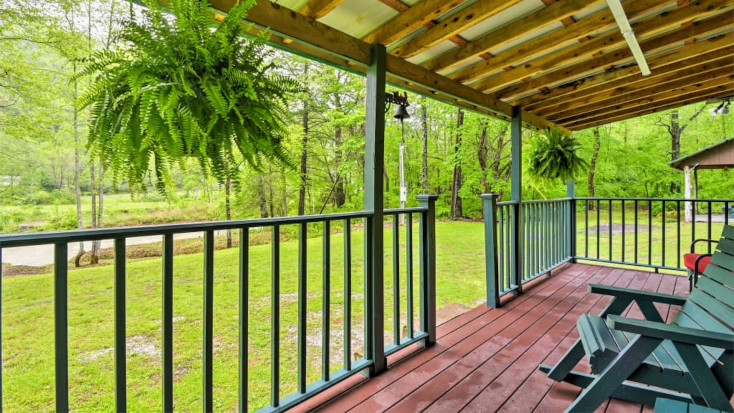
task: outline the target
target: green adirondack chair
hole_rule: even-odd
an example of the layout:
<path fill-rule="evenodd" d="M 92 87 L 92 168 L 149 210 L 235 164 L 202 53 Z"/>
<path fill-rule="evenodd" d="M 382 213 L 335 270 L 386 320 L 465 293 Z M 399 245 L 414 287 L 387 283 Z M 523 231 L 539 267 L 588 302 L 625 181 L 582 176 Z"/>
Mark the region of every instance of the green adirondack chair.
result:
<path fill-rule="evenodd" d="M 540 365 L 552 380 L 569 382 L 584 389 L 567 410 L 569 412 L 592 412 L 606 399 L 612 397 L 653 406 L 657 397 L 682 401 L 734 413 L 730 400 L 734 390 L 734 226 L 725 226 L 722 237 L 709 265 L 688 298 L 672 295 L 590 284 L 589 292 L 610 295 L 616 297 L 600 315 L 586 314 L 580 317 L 577 324 L 579 339 L 555 366 Z M 682 307 L 670 324 L 665 324 L 655 307 L 654 303 L 678 305 Z M 626 318 L 619 316 L 632 302 L 636 302 L 646 320 Z M 588 374 L 572 370 L 585 354 L 594 374 Z"/>

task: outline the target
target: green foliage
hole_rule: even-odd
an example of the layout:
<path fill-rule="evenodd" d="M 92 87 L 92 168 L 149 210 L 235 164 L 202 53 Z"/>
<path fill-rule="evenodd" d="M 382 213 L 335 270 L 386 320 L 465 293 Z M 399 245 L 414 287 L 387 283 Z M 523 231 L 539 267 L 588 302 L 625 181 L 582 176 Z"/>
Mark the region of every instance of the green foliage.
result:
<path fill-rule="evenodd" d="M 78 103 L 83 108 L 90 107 L 89 148 L 112 170 L 117 181 L 126 179 L 133 190 L 144 190 L 146 177 L 152 165 L 159 191 L 165 192 L 171 181 L 171 167 L 176 164 L 184 167 L 186 158 L 196 158 L 204 174 L 213 174 L 220 183 L 224 182 L 236 163 L 235 154 L 240 154 L 248 165 L 260 169 L 265 159 L 289 165 L 289 159 L 282 145 L 286 97 L 298 89 L 296 82 L 269 70 L 268 58 L 270 54 L 261 38 L 244 40 L 244 18 L 253 1 L 244 2 L 234 6 L 224 20 L 212 30 L 208 2 L 201 0 L 173 0 L 170 7 L 171 19 L 156 1 L 146 1 L 145 19 L 127 21 L 116 37 L 118 48 L 96 52 L 78 77 L 93 77 L 93 82 Z"/>
<path fill-rule="evenodd" d="M 529 170 L 534 177 L 542 179 L 555 180 L 560 179 L 564 181 L 572 179 L 581 172 L 588 166 L 587 162 L 579 156 L 579 142 L 575 140 L 570 136 L 566 136 L 558 128 L 554 128 L 546 133 L 539 136 L 532 142 Z"/>

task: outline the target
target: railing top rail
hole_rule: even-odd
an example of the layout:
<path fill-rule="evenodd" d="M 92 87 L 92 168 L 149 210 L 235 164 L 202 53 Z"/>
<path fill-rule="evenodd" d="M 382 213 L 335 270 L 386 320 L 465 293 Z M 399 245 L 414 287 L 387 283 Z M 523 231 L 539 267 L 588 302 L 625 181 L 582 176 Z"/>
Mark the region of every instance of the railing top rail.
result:
<path fill-rule="evenodd" d="M 11 247 L 50 244 L 60 242 L 71 242 L 159 235 L 194 232 L 201 232 L 211 230 L 222 230 L 271 226 L 350 219 L 366 218 L 374 215 L 370 210 L 342 213 L 257 219 L 185 223 L 128 227 L 107 228 L 80 230 L 0 235 L 0 247 L 4 248 Z"/>
<path fill-rule="evenodd" d="M 734 203 L 734 199 L 697 199 L 675 198 L 659 198 L 629 197 L 576 197 L 572 199 L 581 200 L 621 201 L 655 201 L 678 202 L 676 201 L 685 202 L 727 202 Z"/>
<path fill-rule="evenodd" d="M 523 200 L 522 203 L 525 204 L 549 203 L 568 201 L 572 200 L 575 198 L 571 198 L 565 197 L 567 198 L 555 198 L 549 199 L 529 200 Z"/>
<path fill-rule="evenodd" d="M 428 208 L 417 207 L 413 207 L 411 208 L 404 208 L 386 209 L 383 211 L 383 215 L 392 215 L 408 213 L 418 213 L 427 212 Z"/>

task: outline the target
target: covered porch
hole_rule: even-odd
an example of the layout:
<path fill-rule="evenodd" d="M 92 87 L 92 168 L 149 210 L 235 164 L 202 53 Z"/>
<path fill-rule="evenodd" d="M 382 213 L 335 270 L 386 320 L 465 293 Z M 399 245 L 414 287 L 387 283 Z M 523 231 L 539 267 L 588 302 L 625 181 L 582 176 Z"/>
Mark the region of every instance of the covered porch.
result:
<path fill-rule="evenodd" d="M 390 369 L 380 376 L 369 380 L 358 376 L 296 407 L 291 411 L 421 411 L 438 412 L 455 411 L 478 412 L 494 411 L 509 412 L 557 412 L 565 410 L 579 393 L 579 389 L 562 382 L 554 382 L 538 369 L 539 364 L 555 364 L 577 338 L 576 321 L 579 315 L 588 312 L 599 313 L 609 302 L 610 298 L 588 293 L 587 284 L 594 283 L 685 296 L 688 292 L 687 277 L 652 272 L 584 264 L 566 264 L 549 276 L 525 286 L 523 294 L 506 301 L 502 307 L 495 309 L 479 306 L 438 326 L 436 345 L 420 352 L 416 347 L 403 350 L 389 358 Z M 610 398 L 597 412 L 632 412 L 651 411 L 648 407 Z M 660 305 L 658 309 L 665 319 L 671 319 L 678 308 Z M 639 310 L 633 306 L 626 316 L 641 317 Z"/>

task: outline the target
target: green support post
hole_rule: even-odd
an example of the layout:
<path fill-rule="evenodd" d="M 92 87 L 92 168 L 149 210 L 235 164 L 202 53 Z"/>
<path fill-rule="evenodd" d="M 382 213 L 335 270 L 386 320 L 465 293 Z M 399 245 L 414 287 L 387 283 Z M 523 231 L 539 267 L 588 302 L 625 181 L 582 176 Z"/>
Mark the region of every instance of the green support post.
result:
<path fill-rule="evenodd" d="M 386 50 L 384 46 L 376 44 L 372 45 L 371 62 L 367 69 L 366 99 L 364 208 L 373 214 L 367 218 L 365 248 L 365 286 L 366 292 L 365 307 L 365 356 L 374 361 L 370 371 L 371 377 L 386 370 L 386 359 L 384 351 L 384 296 L 383 219 L 384 199 L 383 188 L 386 72 Z"/>
<path fill-rule="evenodd" d="M 522 280 L 523 274 L 522 245 L 524 241 L 522 229 L 523 218 L 522 213 L 522 109 L 518 106 L 514 106 L 512 111 L 511 128 L 511 200 L 517 203 L 513 204 L 514 214 L 513 226 L 512 230 L 515 242 L 512 247 L 513 251 L 514 267 L 512 284 L 516 286 L 516 294 L 522 293 Z"/>
<path fill-rule="evenodd" d="M 497 308 L 500 307 L 497 250 L 496 212 L 497 194 L 482 194 L 485 235 L 485 261 L 486 275 L 487 307 Z"/>
<path fill-rule="evenodd" d="M 425 343 L 426 348 L 436 343 L 436 241 L 435 218 L 435 203 L 438 198 L 436 195 L 420 195 L 416 197 L 421 207 L 427 209 L 420 233 L 423 248 L 421 249 L 423 269 L 421 276 L 421 329 L 428 334 Z"/>
<path fill-rule="evenodd" d="M 569 229 L 568 234 L 569 240 L 568 244 L 570 249 L 568 257 L 570 257 L 572 263 L 576 263 L 576 247 L 577 243 L 576 234 L 577 230 L 576 215 L 577 206 L 575 196 L 575 181 L 572 179 L 567 181 L 567 195 L 569 207 L 568 216 Z"/>

